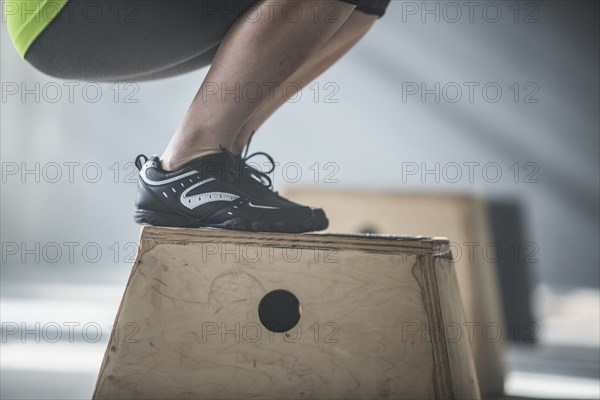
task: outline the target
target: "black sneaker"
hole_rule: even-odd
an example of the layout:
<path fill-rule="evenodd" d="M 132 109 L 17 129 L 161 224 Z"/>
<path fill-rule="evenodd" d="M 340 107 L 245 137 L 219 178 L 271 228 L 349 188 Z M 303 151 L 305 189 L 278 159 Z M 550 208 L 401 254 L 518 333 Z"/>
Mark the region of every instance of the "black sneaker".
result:
<path fill-rule="evenodd" d="M 248 150 L 247 146 L 244 156 L 239 155 L 235 156 L 238 163 L 239 163 L 248 171 L 266 175 L 267 176 L 274 171 L 275 163 L 271 156 L 263 152 L 257 152 L 247 156 Z M 319 231 L 327 229 L 329 225 L 328 219 L 323 209 L 310 207 L 315 217 L 315 224 L 312 228 L 313 231 Z M 263 172 L 250 165 L 249 160 L 253 157 L 262 155 L 265 156 L 271 165 L 271 168 L 267 171 Z M 279 200 L 294 205 L 299 206 L 299 204 L 295 203 L 290 200 L 283 197 L 276 191 L 272 191 L 273 195 Z M 270 188 L 270 179 L 268 185 Z"/>
<path fill-rule="evenodd" d="M 287 201 L 270 190 L 270 180 L 266 174 L 249 168 L 224 149 L 222 153 L 205 156 L 187 163 L 177 171 L 168 172 L 161 169 L 159 158 L 155 156 L 149 159 L 143 155 L 138 156 L 135 163 L 140 172 L 134 217 L 136 223 L 175 227 L 212 227 L 237 230 L 298 233 L 312 231 L 319 225 L 311 208 Z"/>

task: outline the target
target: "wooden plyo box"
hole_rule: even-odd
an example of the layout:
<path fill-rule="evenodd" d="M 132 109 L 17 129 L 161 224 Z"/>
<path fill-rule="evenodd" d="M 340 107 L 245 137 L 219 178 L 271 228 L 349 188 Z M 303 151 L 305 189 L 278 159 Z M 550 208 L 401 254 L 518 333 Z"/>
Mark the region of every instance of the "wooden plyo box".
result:
<path fill-rule="evenodd" d="M 482 397 L 496 397 L 504 392 L 504 339 L 502 330 L 504 325 L 495 260 L 498 256 L 498 246 L 492 242 L 485 201 L 473 195 L 461 194 L 417 193 L 353 190 L 319 190 L 307 188 L 295 188 L 286 191 L 285 196 L 299 203 L 322 207 L 326 210 L 330 223 L 328 232 L 343 232 L 354 233 L 367 230 L 382 234 L 424 234 L 448 237 L 456 268 L 456 272 L 467 323 L 472 327 L 471 345 L 480 389 Z M 510 249 L 501 249 L 504 257 L 510 257 Z"/>
<path fill-rule="evenodd" d="M 477 381 L 456 278 L 447 241 L 443 239 L 306 234 L 301 235 L 143 227 L 139 251 L 116 318 L 115 326 L 100 371 L 94 395 L 96 399 L 150 399 L 181 398 L 230 399 L 262 398 L 269 399 L 479 398 Z M 284 332 L 277 332 L 278 323 L 294 327 Z M 287 295 L 272 302 L 274 293 Z"/>

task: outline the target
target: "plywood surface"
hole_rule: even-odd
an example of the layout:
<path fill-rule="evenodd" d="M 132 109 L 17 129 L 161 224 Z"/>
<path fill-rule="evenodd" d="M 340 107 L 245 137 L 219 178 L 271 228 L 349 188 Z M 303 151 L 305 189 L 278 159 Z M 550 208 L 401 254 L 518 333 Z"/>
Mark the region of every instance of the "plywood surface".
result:
<path fill-rule="evenodd" d="M 447 323 L 449 317 L 459 324 L 464 322 L 458 291 L 437 278 L 434 260 L 446 260 L 444 276 L 454 274 L 448 255 L 446 240 L 424 238 L 375 238 L 317 235 L 254 234 L 214 230 L 143 228 L 141 245 L 116 321 L 118 328 L 111 341 L 99 376 L 95 398 L 349 398 L 451 398 L 457 393 L 477 397 L 477 387 L 470 350 L 466 341 L 451 344 L 455 352 L 445 345 L 444 330 L 438 330 L 442 346 L 434 345 L 428 334 L 433 326 Z M 298 326 L 285 333 L 273 333 L 261 325 L 256 307 L 266 293 L 277 289 L 289 290 L 300 300 L 301 316 Z M 441 305 L 441 292 L 445 302 L 455 305 L 454 315 Z"/>

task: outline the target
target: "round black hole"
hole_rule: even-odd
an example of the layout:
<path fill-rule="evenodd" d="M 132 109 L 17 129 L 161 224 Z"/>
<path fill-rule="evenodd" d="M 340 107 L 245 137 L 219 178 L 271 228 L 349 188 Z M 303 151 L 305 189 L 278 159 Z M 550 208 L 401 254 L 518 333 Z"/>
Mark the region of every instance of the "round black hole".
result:
<path fill-rule="evenodd" d="M 268 330 L 279 333 L 288 331 L 294 327 L 298 322 L 300 318 L 301 310 L 299 301 L 297 297 L 289 291 L 281 289 L 277 289 L 266 294 L 259 303 L 258 308 L 258 313 L 260 321 Z"/>

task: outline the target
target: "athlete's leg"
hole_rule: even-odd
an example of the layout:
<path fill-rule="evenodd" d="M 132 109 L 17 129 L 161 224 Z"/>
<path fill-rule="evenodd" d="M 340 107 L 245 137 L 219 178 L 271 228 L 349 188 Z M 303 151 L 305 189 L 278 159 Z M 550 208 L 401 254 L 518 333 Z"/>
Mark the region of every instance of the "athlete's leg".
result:
<path fill-rule="evenodd" d="M 242 96 L 240 90 L 254 86 L 264 87 L 272 82 L 283 83 L 341 27 L 352 12 L 355 6 L 341 1 L 328 2 L 317 1 L 264 0 L 256 4 L 258 18 L 239 18 L 227 33 L 213 61 L 211 68 L 183 120 L 161 158 L 163 169 L 174 170 L 185 163 L 198 157 L 220 151 L 220 146 L 230 148 L 242 127 L 269 95 L 267 90 L 257 91 L 256 97 Z M 335 16 L 315 18 L 314 8 L 326 5 L 335 5 Z M 296 11 L 291 17 L 289 12 L 281 12 L 292 3 Z"/>
<path fill-rule="evenodd" d="M 290 89 L 303 88 L 340 59 L 347 51 L 351 49 L 370 28 L 378 17 L 366 14 L 355 10 L 341 28 L 335 33 L 333 37 L 312 56 L 296 71 L 289 77 L 285 84 L 274 91 L 273 100 L 264 102 L 248 120 L 237 135 L 231 150 L 236 154 L 240 154 L 253 133 L 284 103 L 286 99 L 296 94 Z M 282 88 L 286 88 L 286 93 L 282 93 Z"/>

